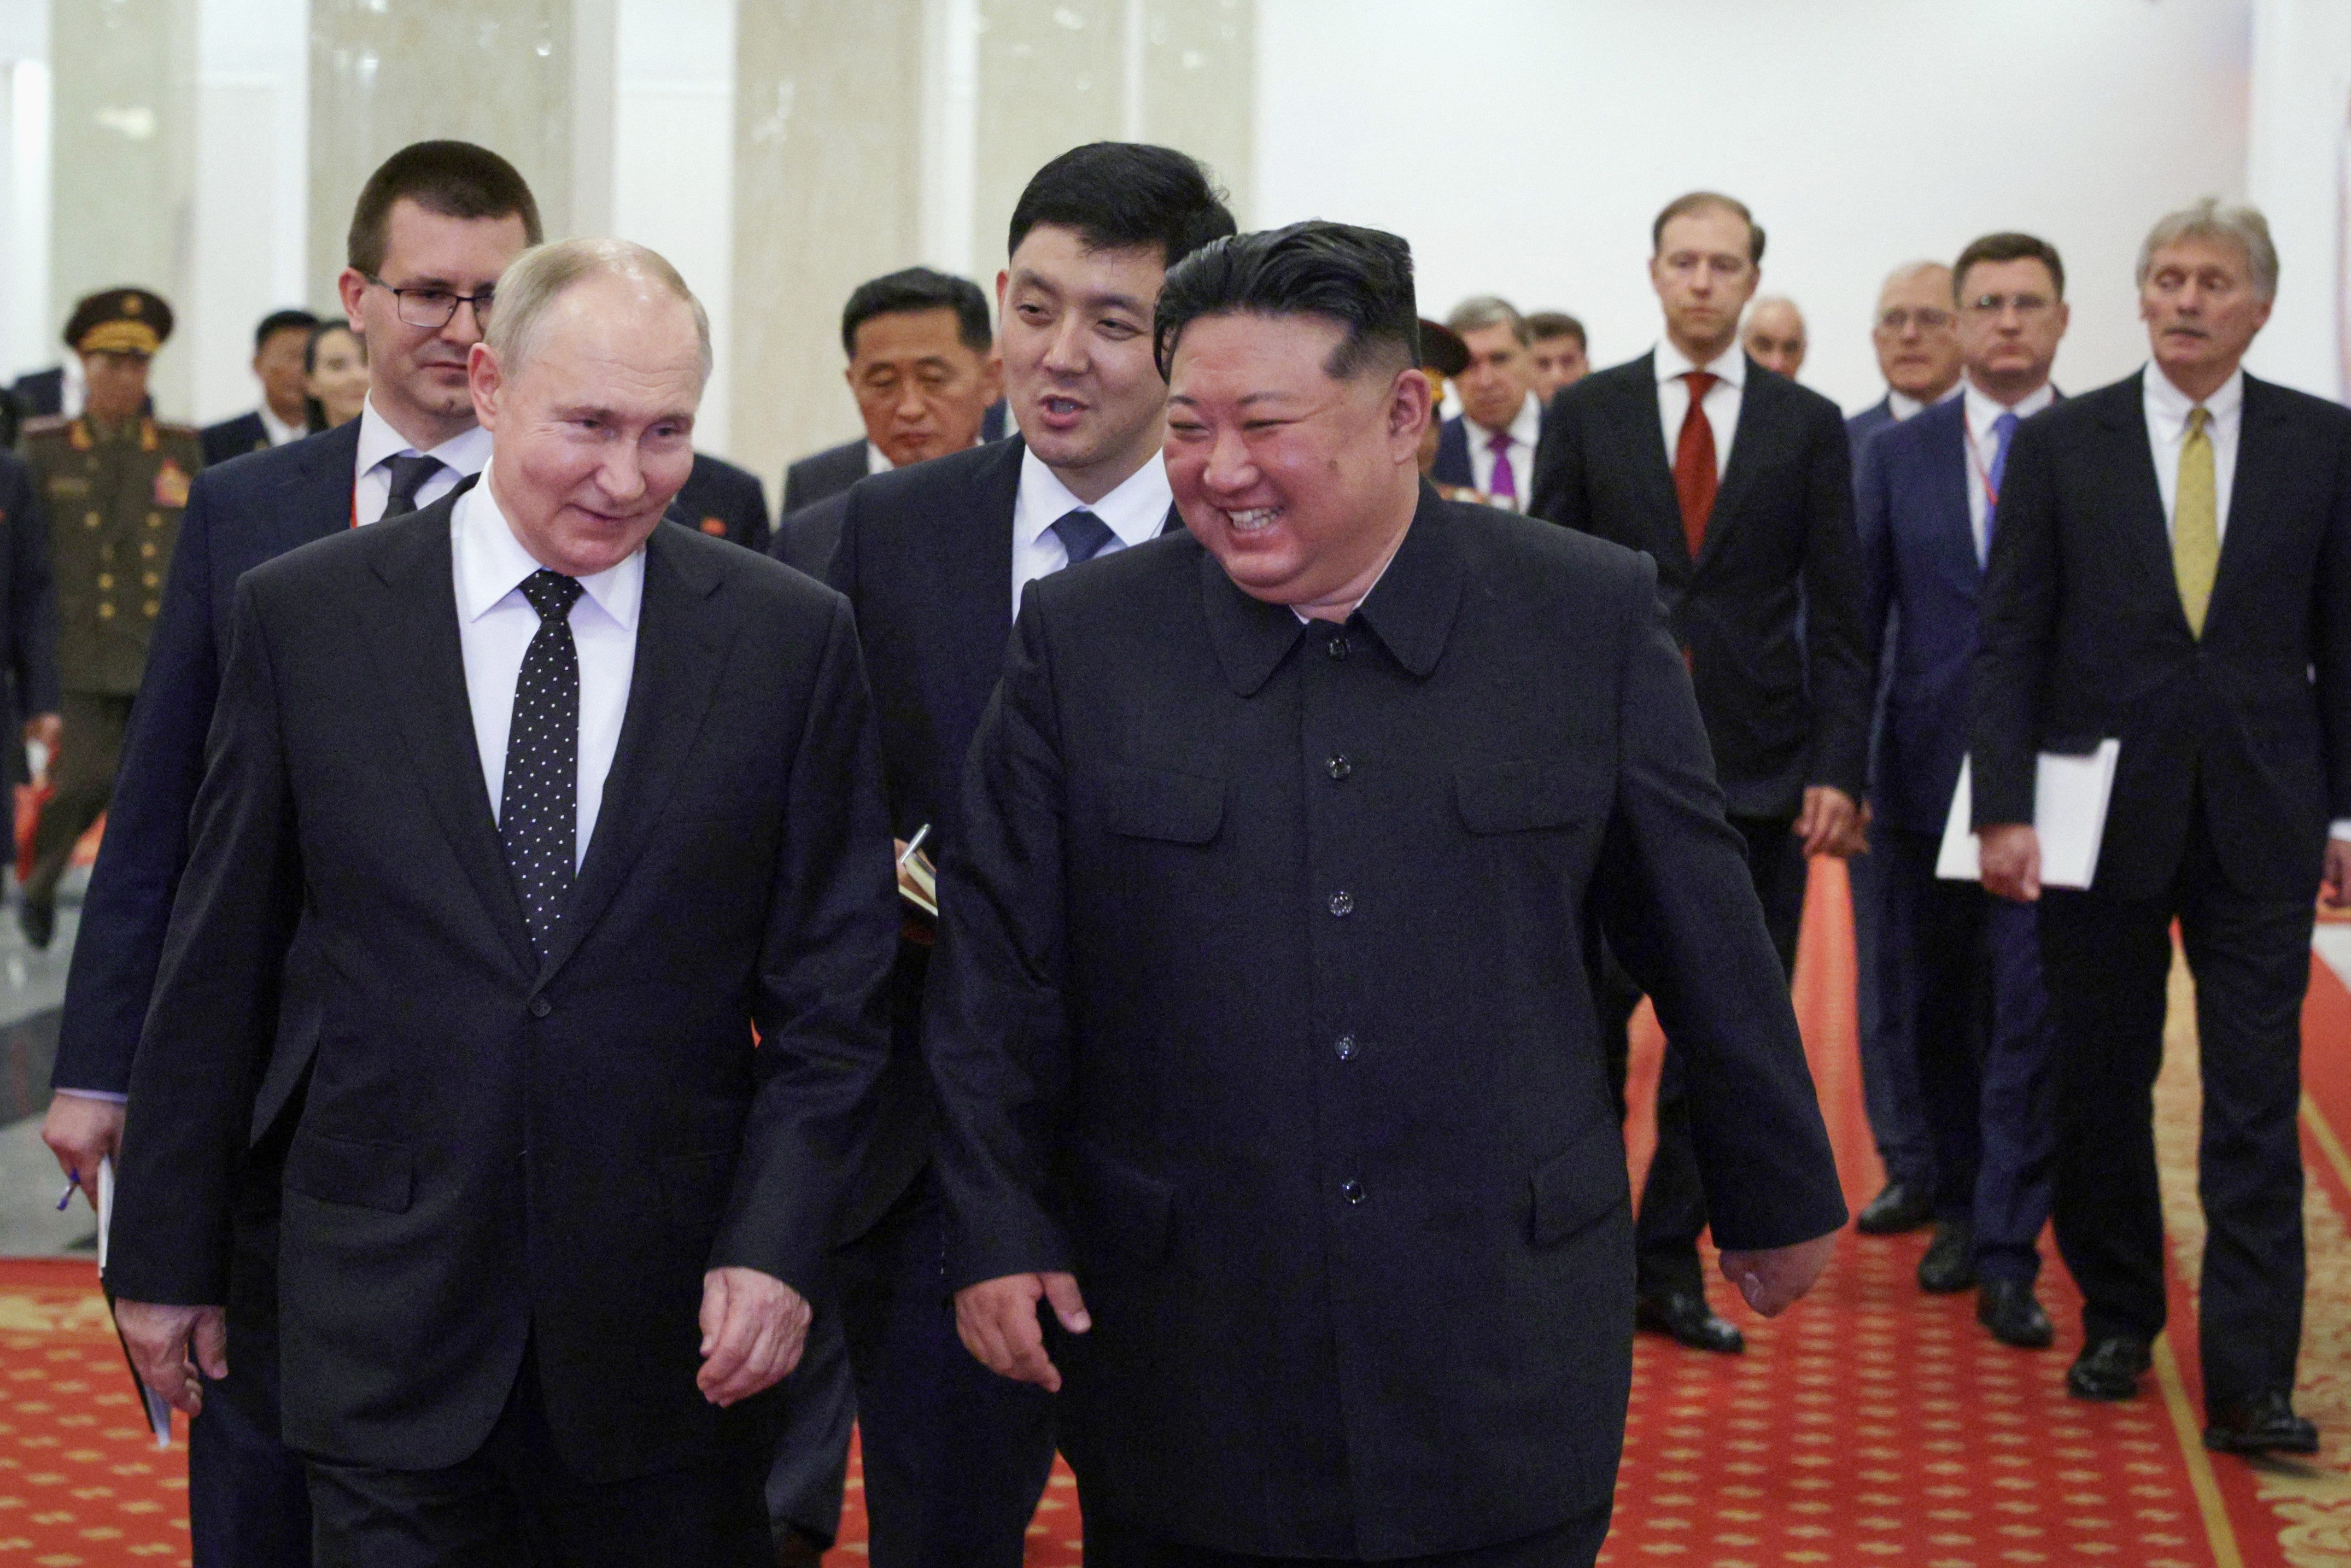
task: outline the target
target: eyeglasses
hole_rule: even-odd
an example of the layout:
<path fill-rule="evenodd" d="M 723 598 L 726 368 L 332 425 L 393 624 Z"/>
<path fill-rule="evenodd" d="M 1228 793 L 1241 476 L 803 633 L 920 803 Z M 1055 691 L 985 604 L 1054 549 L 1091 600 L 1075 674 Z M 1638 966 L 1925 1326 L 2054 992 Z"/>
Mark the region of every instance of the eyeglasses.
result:
<path fill-rule="evenodd" d="M 1937 308 L 1919 308 L 1915 309 L 1898 307 L 1886 309 L 1878 319 L 1877 325 L 1880 329 L 1898 335 L 1915 324 L 1921 331 L 1934 331 L 1948 328 L 1954 322 L 1951 313 Z"/>
<path fill-rule="evenodd" d="M 2053 303 L 2050 298 L 2034 294 L 2025 293 L 2013 295 L 1993 294 L 1982 295 L 1965 302 L 1964 308 L 1971 313 L 1991 316 L 2001 315 L 2012 308 L 2019 318 L 2032 318 L 2048 311 Z"/>
<path fill-rule="evenodd" d="M 471 305 L 477 328 L 486 329 L 493 305 L 495 289 L 487 287 L 472 295 L 463 295 L 444 287 L 395 287 L 373 274 L 362 274 L 370 282 L 393 295 L 399 320 L 412 327 L 436 330 L 447 326 L 453 319 L 459 305 Z"/>

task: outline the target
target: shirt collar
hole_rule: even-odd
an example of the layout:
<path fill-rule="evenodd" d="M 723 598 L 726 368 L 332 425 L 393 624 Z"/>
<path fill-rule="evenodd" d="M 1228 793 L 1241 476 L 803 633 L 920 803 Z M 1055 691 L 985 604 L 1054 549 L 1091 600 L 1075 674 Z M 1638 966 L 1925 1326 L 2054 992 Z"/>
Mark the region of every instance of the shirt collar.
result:
<path fill-rule="evenodd" d="M 2168 441 L 2186 426 L 2191 409 L 2198 405 L 2175 385 L 2158 365 L 2150 361 L 2144 373 L 2146 410 L 2151 423 L 2158 426 Z M 2232 418 L 2241 409 L 2243 397 L 2243 373 L 2240 366 L 2202 404 L 2214 424 Z"/>
<path fill-rule="evenodd" d="M 1541 430 L 1541 403 L 1534 392 L 1530 390 L 1506 432 L 1514 442 L 1531 448 L 1538 444 Z M 1490 445 L 1493 431 L 1465 413 L 1463 417 L 1466 424 L 1474 429 L 1480 444 Z"/>
<path fill-rule="evenodd" d="M 2003 413 L 2013 413 L 2021 421 L 2051 405 L 2054 400 L 2054 385 L 2046 382 L 2013 405 L 2002 404 L 1978 387 L 1971 380 L 1963 378 L 1966 419 L 1980 439 L 1990 432 L 1993 422 Z"/>
<path fill-rule="evenodd" d="M 1703 371 L 1736 388 L 1743 388 L 1746 359 L 1743 350 L 1735 341 L 1712 361 L 1701 366 L 1691 361 L 1669 339 L 1659 342 L 1655 352 L 1656 380 L 1662 384 L 1692 371 Z"/>
<path fill-rule="evenodd" d="M 307 428 L 289 423 L 280 419 L 265 400 L 256 412 L 272 445 L 281 445 L 301 438 L 308 434 Z"/>
<path fill-rule="evenodd" d="M 895 465 L 877 444 L 869 439 L 865 442 L 866 460 L 866 472 L 869 476 L 893 471 Z"/>
<path fill-rule="evenodd" d="M 390 458 L 417 451 L 374 407 L 371 394 L 361 412 L 356 473 L 365 475 Z M 478 474 L 488 465 L 492 443 L 489 432 L 474 425 L 424 454 L 434 457 L 463 476 Z"/>
<path fill-rule="evenodd" d="M 1023 449 L 1016 507 L 1017 544 L 1036 545 L 1056 521 L 1072 509 L 1084 508 L 1099 517 L 1127 548 L 1144 543 L 1163 532 L 1173 498 L 1162 457 L 1156 452 L 1118 486 L 1093 503 L 1081 502 L 1032 449 Z"/>
<path fill-rule="evenodd" d="M 457 608 L 462 622 L 476 622 L 542 566 L 520 543 L 497 504 L 486 472 L 484 481 L 470 487 L 455 504 L 451 523 L 456 570 Z M 645 551 L 642 547 L 620 563 L 603 571 L 579 579 L 586 597 L 623 630 L 635 632 L 643 598 Z"/>

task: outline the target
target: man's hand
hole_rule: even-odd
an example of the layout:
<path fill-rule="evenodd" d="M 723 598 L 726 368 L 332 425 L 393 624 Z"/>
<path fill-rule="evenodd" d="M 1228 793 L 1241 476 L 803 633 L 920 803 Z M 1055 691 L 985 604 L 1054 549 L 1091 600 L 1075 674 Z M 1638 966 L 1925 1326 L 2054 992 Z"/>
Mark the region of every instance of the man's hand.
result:
<path fill-rule="evenodd" d="M 2351 840 L 2330 837 L 2326 845 L 2321 894 L 2326 906 L 2337 910 L 2351 909 Z"/>
<path fill-rule="evenodd" d="M 1990 826 L 1980 832 L 1980 875 L 1982 885 L 1994 894 L 2015 902 L 2032 903 L 2041 896 L 2041 859 L 2036 830 L 2031 825 L 2013 823 Z"/>
<path fill-rule="evenodd" d="M 94 1209 L 97 1203 L 98 1175 L 100 1160 L 118 1155 L 127 1110 L 122 1103 L 62 1092 L 54 1094 L 42 1125 L 41 1135 L 65 1172 L 78 1184 Z"/>
<path fill-rule="evenodd" d="M 708 1402 L 724 1407 L 763 1391 L 787 1376 L 799 1360 L 812 1313 L 809 1302 L 789 1285 L 772 1276 L 746 1267 L 723 1267 L 706 1271 L 700 1315 L 702 1366 L 696 1382 Z"/>
<path fill-rule="evenodd" d="M 1023 1273 L 989 1280 L 963 1289 L 956 1294 L 957 1327 L 964 1344 L 976 1358 L 1001 1376 L 1035 1385 L 1055 1393 L 1061 1387 L 1061 1375 L 1045 1352 L 1037 1305 L 1041 1299 L 1050 1301 L 1063 1329 L 1073 1334 L 1088 1332 L 1092 1322 L 1074 1276 L 1067 1272 Z"/>
<path fill-rule="evenodd" d="M 1834 786 L 1810 786 L 1804 791 L 1802 810 L 1791 831 L 1802 840 L 1806 857 L 1824 853 L 1841 856 L 1850 852 L 1847 847 L 1857 813 L 1853 799 Z"/>
<path fill-rule="evenodd" d="M 1830 852 L 1844 858 L 1870 852 L 1869 831 L 1874 821 L 1874 810 L 1871 803 L 1864 800 L 1841 847 L 1832 849 Z"/>
<path fill-rule="evenodd" d="M 1748 1251 L 1724 1250 L 1719 1256 L 1719 1268 L 1724 1277 L 1739 1288 L 1750 1307 L 1765 1316 L 1776 1316 L 1809 1291 L 1829 1261 L 1834 1250 L 1836 1236 L 1833 1233 L 1789 1247 Z"/>
<path fill-rule="evenodd" d="M 161 1305 L 118 1299 L 112 1311 L 133 1365 L 143 1384 L 191 1417 L 200 1413 L 204 1399 L 196 1371 L 215 1381 L 227 1375 L 225 1316 L 223 1307 Z"/>

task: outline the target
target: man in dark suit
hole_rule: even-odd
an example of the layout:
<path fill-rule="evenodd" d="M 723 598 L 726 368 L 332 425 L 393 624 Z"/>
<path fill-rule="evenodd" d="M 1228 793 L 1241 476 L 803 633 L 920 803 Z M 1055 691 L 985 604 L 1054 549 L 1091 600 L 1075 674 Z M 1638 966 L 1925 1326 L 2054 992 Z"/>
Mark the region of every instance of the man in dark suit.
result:
<path fill-rule="evenodd" d="M 263 390 L 263 402 L 257 409 L 204 428 L 201 434 L 206 465 L 222 464 L 233 457 L 298 441 L 309 434 L 304 364 L 311 335 L 319 319 L 307 309 L 290 308 L 272 312 L 257 325 L 252 369 Z"/>
<path fill-rule="evenodd" d="M 1917 1270 L 1922 1289 L 1949 1293 L 1979 1285 L 1978 1317 L 1997 1339 L 2027 1349 L 2049 1345 L 2053 1330 L 2032 1293 L 2040 1264 L 2038 1239 L 2051 1208 L 2049 1080 L 2053 1051 L 2033 909 L 1937 876 L 1938 857 L 1968 741 L 1970 673 L 1979 643 L 1978 597 L 2009 450 L 2019 423 L 2056 401 L 2050 372 L 2068 321 L 2061 257 L 2036 236 L 2000 232 L 1971 242 L 1953 267 L 1966 377 L 1963 394 L 1877 434 L 1861 452 L 1856 485 L 1866 632 L 1876 652 L 1897 619 L 1902 631 L 1886 667 L 1886 715 L 1873 777 L 1871 861 L 1884 881 L 1879 959 L 1896 958 L 1879 983 L 1892 1038 L 1910 1051 L 1934 1145 L 1936 1236 Z"/>
<path fill-rule="evenodd" d="M 795 462 L 787 469 L 782 511 L 787 517 L 842 490 L 868 475 L 951 453 L 1003 434 L 1002 370 L 997 357 L 986 297 L 972 281 L 918 266 L 868 281 L 853 291 L 842 312 L 841 339 L 848 363 L 844 373 L 865 427 L 865 436 Z"/>
<path fill-rule="evenodd" d="M 79 413 L 83 392 L 77 371 L 70 373 L 63 364 L 24 374 L 10 385 L 9 393 L 21 420 Z"/>
<path fill-rule="evenodd" d="M 308 1460 L 320 1558 L 335 1564 L 770 1563 L 760 1395 L 795 1363 L 887 1043 L 882 997 L 897 925 L 870 705 L 846 605 L 796 573 L 661 518 L 691 467 L 691 422 L 710 364 L 707 318 L 665 260 L 627 242 L 578 239 L 533 250 L 510 267 L 469 384 L 495 451 L 485 476 L 412 517 L 325 540 L 254 570 L 240 585 L 191 860 L 135 1069 L 110 1273 L 128 1347 L 149 1385 L 191 1411 L 204 1404 L 196 1366 L 219 1376 L 235 1157 L 270 1077 L 307 1069 L 310 1082 L 287 1154 L 279 1291 L 287 1438 Z M 319 1039 L 282 1049 L 279 977 L 321 1006 Z"/>
<path fill-rule="evenodd" d="M 1884 1188 L 1856 1215 L 1855 1225 L 1864 1233 L 1884 1235 L 1913 1230 L 1932 1221 L 1935 1166 L 1918 1088 L 1915 1051 L 1883 1007 L 1884 988 L 1907 990 L 1906 953 L 1880 942 L 1886 891 L 1881 858 L 1863 853 L 1848 860 L 1855 943 L 1857 1024 L 1865 1113 L 1886 1179 Z M 1846 431 L 1857 469 L 1869 438 L 1956 392 L 1960 370 L 1949 266 L 1922 260 L 1897 268 L 1886 280 L 1878 298 L 1871 339 L 1889 390 L 1877 402 L 1846 419 Z M 1884 735 L 1886 668 L 1899 640 L 1891 622 L 1885 628 L 1872 716 L 1871 758 L 1874 773 Z M 1869 824 L 1870 806 L 1864 802 L 1864 828 Z"/>
<path fill-rule="evenodd" d="M 1730 1272 L 1766 1312 L 1800 1295 L 1825 1260 L 1844 1212 L 1785 988 L 1712 776 L 1687 678 L 1657 612 L 1654 568 L 1635 554 L 1487 508 L 1439 500 L 1416 471 L 1430 391 L 1416 369 L 1410 251 L 1393 235 L 1315 222 L 1212 246 L 1170 276 L 1154 333 L 1170 383 L 1169 476 L 1186 529 L 1032 588 L 973 758 L 941 888 L 942 938 L 925 1033 L 948 1127 L 941 1161 L 956 1218 L 950 1268 L 965 1343 L 997 1371 L 1057 1389 L 1092 1568 L 1395 1559 L 1498 1568 L 1590 1563 L 1607 1528 L 1632 1359 L 1625 1159 L 1579 955 L 1587 907 L 1606 908 L 1622 952 L 1704 1069 L 1692 1082 Z"/>
<path fill-rule="evenodd" d="M 689 526 L 764 553 L 768 549 L 771 528 L 761 481 L 751 472 L 709 454 L 696 452 L 691 475 L 673 505 Z"/>
<path fill-rule="evenodd" d="M 1445 322 L 1469 350 L 1469 363 L 1452 382 L 1463 412 L 1444 423 L 1430 478 L 1438 485 L 1463 487 L 1512 510 L 1525 509 L 1544 407 L 1534 392 L 1533 338 L 1528 322 L 1507 300 L 1483 295 L 1461 302 Z"/>
<path fill-rule="evenodd" d="M 951 850 L 960 842 L 960 786 L 966 756 L 998 674 L 1020 592 L 1068 564 L 1148 541 L 1174 522 L 1161 452 L 1166 392 L 1150 351 L 1150 315 L 1168 266 L 1235 225 L 1197 162 L 1166 148 L 1101 142 L 1066 152 L 1034 175 L 1011 215 L 1008 264 L 998 278 L 1003 366 L 1022 435 L 866 479 L 850 490 L 829 580 L 851 599 L 874 688 L 893 834 Z M 931 1162 L 935 1112 L 916 1032 L 928 946 L 910 941 L 900 955 L 893 1066 L 870 1158 L 857 1177 L 843 1237 L 850 1333 L 875 1564 L 1014 1568 L 1051 1461 L 1051 1406 L 1042 1394 L 993 1378 L 958 1348 L 946 1305 L 943 1222 Z"/>
<path fill-rule="evenodd" d="M 530 191 L 505 160 L 469 143 L 426 141 L 398 152 L 371 176 L 356 204 L 342 287 L 347 311 L 372 345 L 372 386 L 362 416 L 311 440 L 204 471 L 192 486 L 100 853 L 87 894 L 68 978 L 44 1136 L 64 1168 L 88 1177 L 119 1145 L 132 1064 L 188 852 L 190 821 L 228 644 L 235 586 L 248 569 L 298 546 L 435 501 L 483 467 L 489 449 L 464 382 L 466 356 L 481 337 L 479 314 L 454 298 L 486 298 L 507 265 L 540 234 Z M 239 1181 L 237 1247 L 226 1305 L 238 1343 L 248 1351 L 190 1429 L 192 1548 L 200 1565 L 308 1563 L 311 1522 L 300 1465 L 278 1440 L 275 1263 L 279 1166 L 300 1098 L 290 1082 L 283 1103 L 265 1103 Z"/>
<path fill-rule="evenodd" d="M 26 464 L 14 455 L 0 450 L 0 670 L 8 679 L 12 711 L 26 714 L 21 735 L 26 743 L 37 742 L 54 751 L 61 740 L 60 685 L 57 665 L 57 604 L 47 516 Z"/>
<path fill-rule="evenodd" d="M 1653 225 L 1652 280 L 1665 310 L 1667 340 L 1649 355 L 1590 377 L 1560 393 L 1545 424 L 1533 489 L 1535 515 L 1650 554 L 1694 683 L 1730 820 L 1747 843 L 1749 866 L 1782 968 L 1792 968 L 1810 854 L 1852 850 L 1865 762 L 1871 684 L 1859 626 L 1849 455 L 1840 413 L 1827 400 L 1752 363 L 1736 345 L 1740 311 L 1757 285 L 1764 235 L 1738 202 L 1698 192 L 1668 204 Z M 1658 1142 L 1639 1211 L 1642 1323 L 1711 1351 L 1742 1349 L 1737 1329 L 1708 1311 L 1696 1242 L 1708 1217 L 1687 1134 L 1687 1067 L 1669 1040 L 1658 1092 Z"/>
<path fill-rule="evenodd" d="M 2045 979 L 2059 1029 L 2055 1230 L 2060 1249 L 2085 1298 L 2085 1347 L 2067 1375 L 2071 1392 L 2092 1400 L 2132 1397 L 2166 1318 L 2163 1228 L 2151 1120 L 2176 918 L 2195 983 L 2204 1124 L 2198 1178 L 2208 1232 L 2198 1309 L 2209 1448 L 2241 1452 L 2314 1452 L 2317 1431 L 2291 1406 L 2305 1284 L 2298 1113 L 2301 1027 L 2315 898 L 2351 904 L 2351 412 L 2244 375 L 2240 361 L 2274 300 L 2277 257 L 2260 214 L 2208 201 L 2158 221 L 2142 247 L 2137 274 L 2154 361 L 2139 374 L 2054 408 L 2020 428 L 2008 462 L 1989 567 L 1972 707 L 1973 809 L 1987 888 L 2038 903 Z M 2100 850 L 2088 889 L 2043 889 L 2034 811 L 2037 753 L 2078 751 L 2108 737 L 2120 745 Z"/>

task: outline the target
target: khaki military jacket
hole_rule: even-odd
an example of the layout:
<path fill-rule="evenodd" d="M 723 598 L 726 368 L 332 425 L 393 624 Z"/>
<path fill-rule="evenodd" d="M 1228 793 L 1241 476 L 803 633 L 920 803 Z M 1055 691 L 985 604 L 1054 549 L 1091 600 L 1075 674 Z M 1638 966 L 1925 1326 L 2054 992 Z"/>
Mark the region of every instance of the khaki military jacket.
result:
<path fill-rule="evenodd" d="M 109 429 L 86 417 L 38 421 L 26 428 L 21 447 L 51 519 L 51 548 L 57 587 L 60 685 L 68 692 L 129 695 L 139 689 L 191 480 L 203 463 L 197 431 L 141 417 Z"/>

